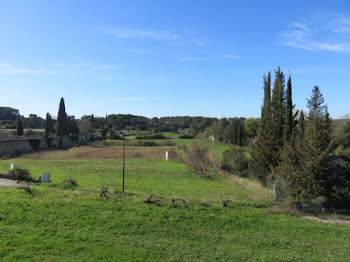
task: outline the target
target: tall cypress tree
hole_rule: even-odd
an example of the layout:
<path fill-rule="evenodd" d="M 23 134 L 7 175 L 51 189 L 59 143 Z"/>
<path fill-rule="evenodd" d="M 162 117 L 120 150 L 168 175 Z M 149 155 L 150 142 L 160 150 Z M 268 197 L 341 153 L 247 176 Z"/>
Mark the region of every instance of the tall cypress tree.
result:
<path fill-rule="evenodd" d="M 287 82 L 285 109 L 284 124 L 284 135 L 283 133 L 285 143 L 290 141 L 294 132 L 293 133 L 296 124 L 295 119 L 297 115 L 293 113 L 294 107 L 292 100 L 292 83 L 290 75 Z"/>
<path fill-rule="evenodd" d="M 67 136 L 67 115 L 65 109 L 65 105 L 63 97 L 62 97 L 60 101 L 58 114 L 57 119 L 56 133 L 58 137 L 64 137 L 66 134 Z"/>
<path fill-rule="evenodd" d="M 271 130 L 272 140 L 273 144 L 272 149 L 273 154 L 271 164 L 272 169 L 278 166 L 280 149 L 282 148 L 283 144 L 284 119 L 285 105 L 285 78 L 283 73 L 279 67 L 275 72 L 275 76 L 274 87 L 272 93 L 272 98 L 271 109 L 272 115 Z"/>
<path fill-rule="evenodd" d="M 271 75 L 269 71 L 267 78 L 265 75 L 264 78 L 264 100 L 262 108 L 261 117 L 261 122 L 258 134 L 256 141 L 252 147 L 251 157 L 252 156 L 249 167 L 254 175 L 261 180 L 263 184 L 266 184 L 268 176 L 271 172 L 271 165 L 273 158 L 273 145 L 271 129 L 272 122 L 271 101 Z"/>
<path fill-rule="evenodd" d="M 24 132 L 23 127 L 23 123 L 20 117 L 18 115 L 16 122 L 17 136 L 22 136 Z"/>
<path fill-rule="evenodd" d="M 52 118 L 50 114 L 48 112 L 46 116 L 45 127 L 45 137 L 47 137 L 47 138 L 51 136 L 54 132 L 54 126 Z"/>

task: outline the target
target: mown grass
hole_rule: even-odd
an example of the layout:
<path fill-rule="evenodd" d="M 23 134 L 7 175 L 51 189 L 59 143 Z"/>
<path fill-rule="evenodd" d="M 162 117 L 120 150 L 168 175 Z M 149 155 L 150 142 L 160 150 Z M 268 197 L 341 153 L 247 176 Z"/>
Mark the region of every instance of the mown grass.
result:
<path fill-rule="evenodd" d="M 157 205 L 144 204 L 140 197 L 115 195 L 106 200 L 101 199 L 95 194 L 59 190 L 35 189 L 32 196 L 16 189 L 0 189 L 0 260 L 5 261 L 71 261 L 75 260 L 94 261 L 254 261 L 347 261 L 350 256 L 350 227 L 317 223 L 294 217 L 269 212 L 263 204 L 240 202 L 232 204 L 226 208 L 216 205 L 206 207 L 195 201 L 184 204 L 164 201 Z"/>

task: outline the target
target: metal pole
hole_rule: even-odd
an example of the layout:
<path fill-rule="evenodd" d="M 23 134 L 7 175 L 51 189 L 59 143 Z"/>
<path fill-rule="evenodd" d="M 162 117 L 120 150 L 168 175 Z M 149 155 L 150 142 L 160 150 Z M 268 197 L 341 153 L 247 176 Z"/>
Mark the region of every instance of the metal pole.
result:
<path fill-rule="evenodd" d="M 123 182 L 122 188 L 123 194 L 125 190 L 125 140 L 123 140 L 123 180 L 122 184 Z"/>

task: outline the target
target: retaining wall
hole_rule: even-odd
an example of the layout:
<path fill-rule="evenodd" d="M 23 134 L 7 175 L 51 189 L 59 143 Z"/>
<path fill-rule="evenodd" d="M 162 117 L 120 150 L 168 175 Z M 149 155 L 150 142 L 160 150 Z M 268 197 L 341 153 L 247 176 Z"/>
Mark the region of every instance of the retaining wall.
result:
<path fill-rule="evenodd" d="M 69 137 L 62 138 L 52 138 L 32 139 L 12 140 L 8 140 L 0 141 L 0 157 L 8 155 L 10 156 L 42 151 L 52 150 L 59 149 L 68 149 L 74 146 L 85 145 L 90 142 L 98 140 L 98 135 L 94 134 L 89 135 L 76 137 L 77 138 L 67 138 Z"/>

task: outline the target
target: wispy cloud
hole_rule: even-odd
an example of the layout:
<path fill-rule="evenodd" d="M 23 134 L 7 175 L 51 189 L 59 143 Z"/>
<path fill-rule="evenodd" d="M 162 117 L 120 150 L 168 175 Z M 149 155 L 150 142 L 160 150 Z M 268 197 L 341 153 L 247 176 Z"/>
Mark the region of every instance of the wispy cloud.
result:
<path fill-rule="evenodd" d="M 302 49 L 310 51 L 318 51 L 343 52 L 350 52 L 350 42 L 347 38 L 339 36 L 335 37 L 333 36 L 334 32 L 341 33 L 345 33 L 347 29 L 346 25 L 347 21 L 343 19 L 341 23 L 333 19 L 327 24 L 321 24 L 316 26 L 310 22 L 311 23 L 294 22 L 291 26 L 289 30 L 284 32 L 281 34 L 284 45 Z M 333 26 L 328 26 L 331 24 Z M 333 39 L 337 39 L 336 41 Z"/>
<path fill-rule="evenodd" d="M 224 54 L 223 57 L 229 59 L 238 59 L 241 57 L 236 55 L 230 54 Z"/>
<path fill-rule="evenodd" d="M 129 48 L 125 49 L 126 52 L 131 54 L 144 55 L 148 55 L 152 53 L 152 51 L 150 50 L 135 48 Z"/>
<path fill-rule="evenodd" d="M 42 70 L 28 66 L 18 66 L 11 64 L 0 64 L 0 75 L 37 75 L 41 73 L 42 71 Z"/>
<path fill-rule="evenodd" d="M 194 37 L 191 41 L 193 44 L 199 47 L 201 47 L 205 46 L 205 44 L 202 40 L 195 38 Z"/>
<path fill-rule="evenodd" d="M 185 56 L 183 57 L 178 57 L 177 60 L 183 62 L 189 62 L 204 61 L 208 59 L 204 57 L 197 57 L 189 56 Z"/>
<path fill-rule="evenodd" d="M 332 32 L 341 33 L 350 33 L 350 17 L 341 17 L 343 18 L 339 18 L 335 19 L 329 23 L 329 28 L 330 28 Z"/>
<path fill-rule="evenodd" d="M 43 65 L 29 64 L 16 64 L 4 63 L 0 65 L 0 75 L 13 76 L 35 76 L 58 75 L 85 75 L 87 74 L 97 76 L 102 76 L 106 74 L 115 74 L 115 72 L 119 70 L 120 67 L 116 65 L 102 64 L 85 64 L 83 63 L 71 64 L 55 63 Z"/>
<path fill-rule="evenodd" d="M 170 32 L 166 30 L 155 30 L 139 29 L 129 28 L 109 27 L 104 27 L 100 29 L 103 33 L 114 36 L 114 37 L 122 39 L 133 39 L 131 38 L 147 39 L 160 40 L 173 41 L 179 39 L 179 35 Z"/>
<path fill-rule="evenodd" d="M 49 64 L 48 67 L 57 70 L 69 70 L 67 71 L 73 70 L 88 71 L 86 72 L 97 71 L 111 71 L 120 69 L 120 67 L 116 65 L 110 64 L 100 64 L 80 63 L 66 63 L 68 64 L 62 63 L 58 63 L 54 64 Z"/>

